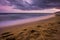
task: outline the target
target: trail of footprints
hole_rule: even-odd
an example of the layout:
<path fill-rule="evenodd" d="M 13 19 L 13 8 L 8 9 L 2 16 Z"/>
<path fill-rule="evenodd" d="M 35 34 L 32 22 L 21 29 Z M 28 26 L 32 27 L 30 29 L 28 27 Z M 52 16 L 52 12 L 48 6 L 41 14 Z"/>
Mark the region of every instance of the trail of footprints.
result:
<path fill-rule="evenodd" d="M 42 30 L 42 33 L 40 32 L 41 30 L 40 31 L 38 30 L 33 29 L 29 30 L 25 29 L 16 36 L 13 36 L 15 35 L 10 32 L 5 32 L 0 35 L 0 40 L 57 40 L 54 35 L 56 35 L 58 31 L 57 29 L 50 28 L 46 28 L 48 29 Z M 40 24 L 39 26 L 38 24 L 37 28 L 41 28 Z M 44 35 L 42 35 L 43 32 Z M 59 22 L 59 24 L 60 24 L 60 23 Z M 51 25 L 52 25 L 52 24 L 51 23 Z M 43 37 L 42 38 L 42 36 L 43 36 Z"/>
<path fill-rule="evenodd" d="M 1 40 L 30 40 L 30 38 L 32 38 L 37 39 L 35 38 L 39 37 L 40 33 L 38 32 L 40 31 L 32 30 L 30 32 L 26 34 L 27 33 L 21 32 L 15 37 L 12 33 L 8 32 L 2 33 L 0 39 Z"/>

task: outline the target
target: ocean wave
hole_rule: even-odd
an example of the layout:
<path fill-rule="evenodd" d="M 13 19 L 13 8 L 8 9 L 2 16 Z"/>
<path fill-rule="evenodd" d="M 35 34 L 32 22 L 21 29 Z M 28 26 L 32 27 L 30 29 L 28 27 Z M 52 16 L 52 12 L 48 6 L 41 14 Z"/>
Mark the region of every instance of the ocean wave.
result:
<path fill-rule="evenodd" d="M 21 20 L 21 19 L 9 21 L 6 21 L 0 22 L 0 27 L 6 27 L 15 25 L 19 25 L 27 23 L 32 22 L 43 20 L 48 19 L 56 16 L 54 15 L 46 15 L 48 16 L 43 16 L 30 18 Z"/>
<path fill-rule="evenodd" d="M 50 14 L 45 14 L 47 13 L 43 14 L 42 13 L 40 14 L 0 14 L 0 22 L 3 21 L 15 20 L 20 19 L 25 19 L 35 17 L 43 16 L 52 15 Z"/>

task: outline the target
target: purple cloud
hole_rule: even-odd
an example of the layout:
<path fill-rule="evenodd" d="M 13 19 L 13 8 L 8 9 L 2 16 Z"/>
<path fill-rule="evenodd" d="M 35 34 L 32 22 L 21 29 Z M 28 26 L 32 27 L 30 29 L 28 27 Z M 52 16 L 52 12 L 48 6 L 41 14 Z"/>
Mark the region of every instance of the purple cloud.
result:
<path fill-rule="evenodd" d="M 58 0 L 0 0 L 0 13 L 3 12 L 12 12 L 10 11 L 15 12 L 22 12 L 22 10 L 25 11 L 26 9 L 26 11 L 30 10 L 28 11 L 37 10 L 42 10 L 47 9 L 60 7 L 60 1 Z"/>

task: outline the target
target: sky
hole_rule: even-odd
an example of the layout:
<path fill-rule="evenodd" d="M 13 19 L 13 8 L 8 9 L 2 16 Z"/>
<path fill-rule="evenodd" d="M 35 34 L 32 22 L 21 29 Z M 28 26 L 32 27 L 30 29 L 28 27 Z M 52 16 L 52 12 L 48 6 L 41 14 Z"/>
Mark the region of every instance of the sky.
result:
<path fill-rule="evenodd" d="M 59 11 L 60 11 L 60 0 L 0 0 L 0 13 L 53 13 Z"/>

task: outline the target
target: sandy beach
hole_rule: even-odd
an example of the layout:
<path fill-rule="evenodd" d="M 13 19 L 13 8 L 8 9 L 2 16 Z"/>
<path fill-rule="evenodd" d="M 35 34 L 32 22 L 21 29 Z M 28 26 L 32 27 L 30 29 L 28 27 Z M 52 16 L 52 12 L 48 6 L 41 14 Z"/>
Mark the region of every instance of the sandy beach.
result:
<path fill-rule="evenodd" d="M 47 19 L 45 17 L 44 20 L 41 20 L 39 18 L 39 17 L 36 19 L 35 17 L 36 20 L 35 19 L 34 22 L 30 22 L 28 21 L 27 23 L 19 25 L 12 26 L 8 26 L 3 28 L 1 28 L 0 33 L 0 39 L 2 40 L 2 39 L 5 40 L 60 40 L 59 36 L 60 38 L 60 18 L 59 20 L 60 16 L 50 16 L 50 19 L 48 16 Z M 40 20 L 40 21 L 35 21 L 38 20 Z M 34 20 L 32 20 L 30 20 L 32 21 Z M 42 17 L 42 19 L 43 19 L 43 18 Z M 4 38 L 5 39 L 3 39 L 3 38 Z"/>

